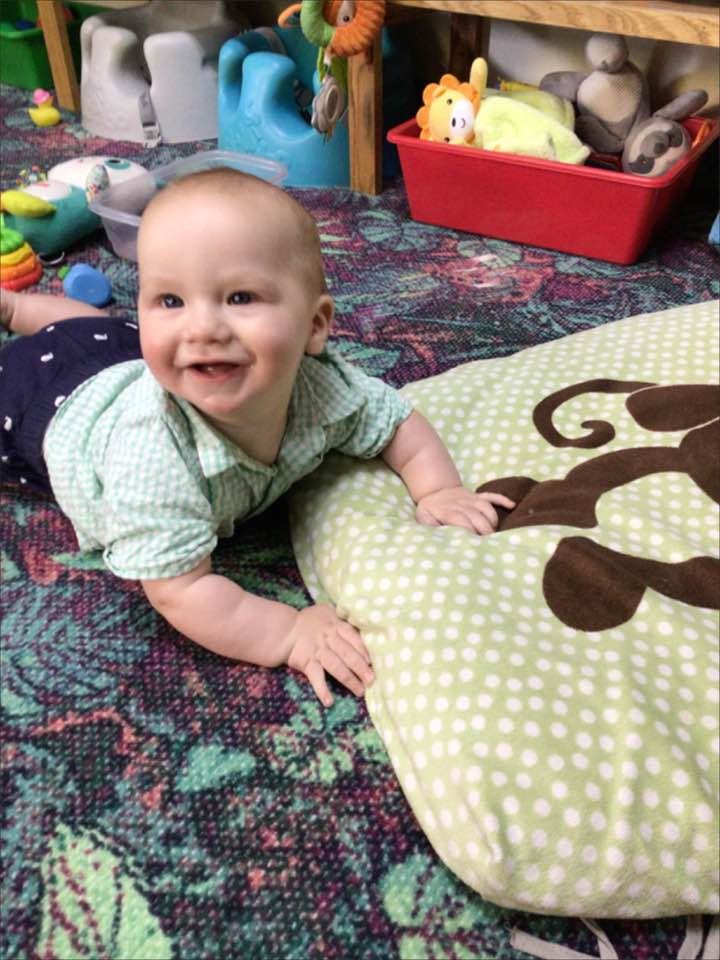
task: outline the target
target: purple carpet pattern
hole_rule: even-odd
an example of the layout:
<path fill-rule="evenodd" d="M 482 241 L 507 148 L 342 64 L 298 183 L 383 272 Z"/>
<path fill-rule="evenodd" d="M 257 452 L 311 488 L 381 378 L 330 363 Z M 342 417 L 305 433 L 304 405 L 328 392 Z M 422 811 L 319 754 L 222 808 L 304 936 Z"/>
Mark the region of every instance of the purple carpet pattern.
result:
<path fill-rule="evenodd" d="M 150 609 L 138 584 L 117 580 L 93 557 L 80 556 L 72 530 L 52 500 L 7 487 L 0 497 L 2 568 L 3 873 L 0 954 L 5 958 L 99 958 L 211 960 L 218 958 L 510 958 L 526 956 L 509 946 L 512 928 L 595 955 L 596 939 L 580 922 L 502 910 L 471 892 L 437 859 L 409 809 L 363 703 L 335 688 L 335 706 L 322 710 L 304 679 L 288 670 L 264 670 L 224 660 L 192 646 Z M 337 303 L 336 343 L 360 367 L 399 386 L 479 358 L 495 357 L 622 317 L 718 297 L 718 254 L 704 241 L 718 205 L 706 187 L 715 180 L 710 157 L 686 203 L 640 264 L 623 267 L 413 223 L 401 180 L 373 198 L 338 189 L 293 191 L 318 219 L 331 289 Z M 56 128 L 36 128 L 27 116 L 31 92 L 1 87 L 2 188 L 11 187 L 22 167 L 96 154 L 123 156 L 152 167 L 216 144 L 207 142 L 143 151 L 138 145 L 91 138 L 70 113 Z M 309 602 L 291 551 L 285 505 L 281 502 L 219 547 L 216 568 L 250 590 L 300 607 Z M 605 924 L 620 957 L 659 960 L 674 957 L 685 933 L 684 919 Z M 116 257 L 102 231 L 68 251 L 66 263 L 86 262 L 103 270 L 114 286 L 113 309 L 132 315 L 138 275 L 134 264 Z M 57 268 L 47 268 L 38 289 L 60 292 Z"/>

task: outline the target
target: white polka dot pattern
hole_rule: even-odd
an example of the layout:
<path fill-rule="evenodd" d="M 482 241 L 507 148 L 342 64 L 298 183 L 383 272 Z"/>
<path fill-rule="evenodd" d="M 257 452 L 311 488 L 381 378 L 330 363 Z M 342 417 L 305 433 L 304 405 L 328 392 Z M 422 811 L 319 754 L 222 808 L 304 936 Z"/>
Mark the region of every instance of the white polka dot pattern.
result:
<path fill-rule="evenodd" d="M 480 539 L 461 529 L 420 527 L 403 484 L 378 461 L 363 463 L 333 456 L 297 491 L 292 500 L 293 537 L 301 571 L 315 599 L 333 602 L 363 632 L 378 677 L 367 695 L 368 708 L 414 812 L 438 854 L 466 883 L 497 904 L 553 914 L 635 918 L 718 911 L 718 613 L 646 590 L 633 617 L 616 627 L 586 633 L 563 624 L 549 609 L 543 593 L 544 568 L 561 538 L 580 534 L 623 554 L 674 563 L 702 555 L 718 556 L 718 506 L 684 472 L 655 473 L 607 492 L 597 506 L 597 526 L 582 530 L 555 525 L 518 528 Z M 632 318 L 501 359 L 473 363 L 403 389 L 441 432 L 468 487 L 509 475 L 560 479 L 575 465 L 611 451 L 640 446 L 677 446 L 685 431 L 648 431 L 637 424 L 625 406 L 626 394 L 591 394 L 568 400 L 553 416 L 554 427 L 569 437 L 585 432 L 579 425 L 588 418 L 612 422 L 616 437 L 597 450 L 551 447 L 534 428 L 531 414 L 542 397 L 573 383 L 601 377 L 662 383 L 715 383 L 718 376 L 718 303 L 713 302 Z"/>

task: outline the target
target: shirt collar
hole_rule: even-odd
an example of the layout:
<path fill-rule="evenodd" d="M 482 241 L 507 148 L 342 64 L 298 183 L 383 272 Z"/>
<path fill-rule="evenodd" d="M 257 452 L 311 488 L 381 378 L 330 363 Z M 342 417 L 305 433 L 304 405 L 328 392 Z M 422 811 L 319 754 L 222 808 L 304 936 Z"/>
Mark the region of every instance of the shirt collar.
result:
<path fill-rule="evenodd" d="M 276 470 L 273 466 L 261 463 L 248 455 L 232 441 L 214 428 L 189 402 L 181 398 L 173 397 L 187 418 L 195 447 L 204 477 L 209 478 L 218 475 L 239 464 L 245 469 L 267 476 L 272 476 Z"/>
<path fill-rule="evenodd" d="M 287 423 L 277 460 L 299 448 L 308 459 L 324 452 L 326 444 L 325 428 L 354 414 L 364 403 L 364 396 L 351 381 L 350 369 L 335 349 L 326 346 L 320 356 L 303 356 L 290 399 Z M 202 415 L 187 401 L 173 395 L 174 399 L 187 418 L 203 474 L 208 479 L 240 464 L 247 470 L 269 477 L 275 474 L 277 467 L 259 462 L 245 453 L 241 448 L 212 427 Z"/>
<path fill-rule="evenodd" d="M 343 420 L 357 412 L 365 403 L 365 396 L 354 381 L 352 368 L 342 357 L 338 350 L 330 345 L 326 345 L 322 352 L 316 356 L 305 355 L 302 360 L 295 386 L 294 393 L 302 393 L 311 404 L 317 421 L 326 426 Z"/>
<path fill-rule="evenodd" d="M 306 463 L 327 451 L 326 428 L 354 414 L 363 405 L 364 397 L 351 382 L 341 360 L 337 360 L 337 354 L 326 347 L 319 356 L 303 356 L 293 390 L 288 413 L 288 422 L 277 461 L 287 458 L 292 460 L 303 459 Z"/>

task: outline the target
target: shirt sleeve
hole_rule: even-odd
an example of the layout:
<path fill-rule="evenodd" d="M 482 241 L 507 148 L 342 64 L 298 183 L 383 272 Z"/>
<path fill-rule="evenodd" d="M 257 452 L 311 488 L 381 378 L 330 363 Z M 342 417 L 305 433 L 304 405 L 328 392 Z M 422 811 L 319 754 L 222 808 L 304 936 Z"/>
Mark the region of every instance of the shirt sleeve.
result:
<path fill-rule="evenodd" d="M 141 454 L 138 455 L 138 434 L 131 429 L 116 430 L 105 457 L 102 470 L 103 502 L 105 507 L 104 560 L 109 569 L 119 577 L 130 579 L 163 579 L 189 572 L 214 550 L 217 543 L 216 524 L 206 490 L 206 483 L 198 463 L 192 463 L 191 448 L 184 450 L 168 423 L 156 417 L 154 422 L 143 424 Z"/>
<path fill-rule="evenodd" d="M 379 455 L 392 439 L 398 427 L 412 412 L 413 406 L 409 399 L 378 378 L 372 377 L 350 364 L 333 351 L 332 359 L 340 376 L 356 395 L 359 401 L 356 409 L 351 415 L 330 427 L 330 438 L 332 448 L 350 456 L 369 459 Z"/>

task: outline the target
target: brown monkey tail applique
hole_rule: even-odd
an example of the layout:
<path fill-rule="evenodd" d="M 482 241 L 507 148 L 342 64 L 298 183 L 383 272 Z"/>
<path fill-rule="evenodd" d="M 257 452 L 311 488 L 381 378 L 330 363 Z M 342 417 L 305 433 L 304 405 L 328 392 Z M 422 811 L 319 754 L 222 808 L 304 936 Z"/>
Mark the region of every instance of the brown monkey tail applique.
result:
<path fill-rule="evenodd" d="M 535 525 L 558 524 L 586 528 L 597 526 L 596 506 L 602 494 L 653 473 L 672 471 L 686 473 L 708 497 L 720 503 L 720 387 L 713 385 L 658 386 L 641 382 L 594 380 L 567 387 L 543 399 L 534 410 L 533 420 L 542 437 L 555 446 L 596 447 L 608 442 L 616 435 L 611 423 L 590 419 L 581 424 L 592 432 L 580 438 L 565 438 L 552 424 L 552 414 L 565 400 L 589 392 L 614 393 L 632 391 L 625 405 L 637 423 L 650 431 L 688 430 L 678 447 L 639 447 L 611 452 L 584 462 L 570 470 L 564 479 L 539 482 L 527 477 L 507 477 L 486 482 L 477 490 L 500 492 L 517 502 L 514 511 L 498 509 L 500 531 Z M 662 563 L 617 552 L 582 536 L 561 539 L 545 570 L 542 587 L 549 607 L 562 622 L 577 629 L 592 631 L 610 629 L 632 618 L 648 586 L 663 595 L 694 606 L 720 609 L 720 560 L 702 555 L 680 563 Z"/>
<path fill-rule="evenodd" d="M 651 382 L 617 381 L 606 379 L 598 379 L 571 385 L 556 392 L 543 399 L 536 407 L 533 413 L 533 421 L 537 430 L 546 441 L 556 447 L 568 447 L 591 448 L 599 447 L 612 440 L 615 435 L 615 430 L 609 423 L 599 420 L 590 420 L 582 422 L 582 426 L 592 432 L 580 438 L 567 438 L 558 432 L 551 421 L 555 410 L 568 400 L 587 393 L 626 393 L 654 386 Z"/>

